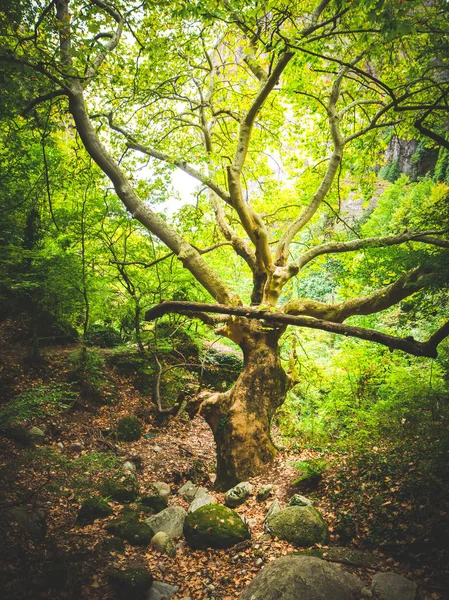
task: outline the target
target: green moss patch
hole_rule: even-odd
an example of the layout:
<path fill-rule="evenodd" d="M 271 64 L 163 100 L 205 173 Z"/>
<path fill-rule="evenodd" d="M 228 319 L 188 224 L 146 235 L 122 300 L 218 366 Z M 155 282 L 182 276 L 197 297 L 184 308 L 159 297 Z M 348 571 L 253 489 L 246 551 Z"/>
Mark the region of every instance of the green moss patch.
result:
<path fill-rule="evenodd" d="M 95 496 L 93 496 L 86 499 L 82 504 L 77 516 L 77 524 L 84 525 L 92 523 L 97 519 L 104 518 L 111 515 L 113 512 L 111 507 L 105 499 Z"/>
<path fill-rule="evenodd" d="M 111 521 L 106 525 L 106 530 L 110 533 L 120 538 L 125 540 L 130 544 L 136 546 L 144 546 L 149 544 L 153 536 L 153 532 L 149 526 L 145 523 L 140 521 L 136 513 L 132 511 L 121 515 L 119 518 Z"/>
<path fill-rule="evenodd" d="M 187 515 L 184 525 L 184 534 L 189 545 L 194 549 L 213 548 L 228 548 L 251 537 L 247 526 L 236 512 L 229 508 L 219 505 L 212 505 L 202 506 L 194 512 Z"/>
<path fill-rule="evenodd" d="M 136 600 L 145 598 L 146 592 L 152 587 L 153 579 L 151 572 L 144 568 L 128 568 L 130 569 L 112 571 L 109 576 L 110 583 L 119 597 Z"/>

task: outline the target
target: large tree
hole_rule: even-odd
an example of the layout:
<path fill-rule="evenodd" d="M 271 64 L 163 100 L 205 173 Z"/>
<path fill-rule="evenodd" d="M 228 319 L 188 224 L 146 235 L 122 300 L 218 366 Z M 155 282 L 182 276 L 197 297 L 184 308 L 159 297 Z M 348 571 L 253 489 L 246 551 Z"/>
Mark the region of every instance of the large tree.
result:
<path fill-rule="evenodd" d="M 429 226 L 412 230 L 394 228 L 386 235 L 364 238 L 339 214 L 343 190 L 359 193 L 373 181 L 374 173 L 365 167 L 379 160 L 382 138 L 393 128 L 405 135 L 415 126 L 428 122 L 443 140 L 448 89 L 444 60 L 436 54 L 447 27 L 447 3 L 315 0 L 168 2 L 123 2 L 119 0 L 51 0 L 47 5 L 37 1 L 24 4 L 2 22 L 3 47 L 0 57 L 9 69 L 14 65 L 25 79 L 37 78 L 39 90 L 23 109 L 28 115 L 51 101 L 55 118 L 68 109 L 77 134 L 91 157 L 112 182 L 115 191 L 132 216 L 169 248 L 209 294 L 209 303 L 166 302 L 148 311 L 147 320 L 172 312 L 186 312 L 218 327 L 218 331 L 243 348 L 244 370 L 230 391 L 209 396 L 198 406 L 214 433 L 218 461 L 217 486 L 223 488 L 259 472 L 277 453 L 270 437 L 270 419 L 285 399 L 290 383 L 279 358 L 279 341 L 288 325 L 318 329 L 375 342 L 419 356 L 436 357 L 437 346 L 449 333 L 449 323 L 444 324 L 425 342 L 344 323 L 348 318 L 381 312 L 426 287 L 441 283 L 440 259 L 449 247 L 447 223 L 435 218 Z M 208 248 L 236 254 L 238 275 L 227 284 L 213 261 L 213 255 L 198 246 L 194 231 L 184 233 L 156 211 L 138 178 L 146 178 L 142 164 L 167 172 L 179 168 L 201 184 L 199 199 L 213 242 Z M 294 297 L 292 281 L 324 258 L 406 245 L 413 251 L 385 275 L 373 277 L 364 292 L 329 303 Z M 431 248 L 428 252 L 415 252 L 417 247 Z M 428 48 L 427 60 L 422 60 L 423 48 Z M 248 277 L 251 287 L 241 282 Z"/>

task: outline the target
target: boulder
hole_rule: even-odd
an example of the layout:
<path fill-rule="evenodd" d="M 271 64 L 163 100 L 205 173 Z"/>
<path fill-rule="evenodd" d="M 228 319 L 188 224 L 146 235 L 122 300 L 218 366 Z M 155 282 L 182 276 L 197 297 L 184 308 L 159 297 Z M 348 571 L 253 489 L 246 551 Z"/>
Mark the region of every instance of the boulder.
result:
<path fill-rule="evenodd" d="M 188 513 L 194 512 L 198 509 L 209 504 L 216 504 L 217 500 L 213 496 L 208 493 L 204 493 L 195 498 L 190 505 L 188 509 Z"/>
<path fill-rule="evenodd" d="M 127 476 L 123 477 L 119 480 L 115 479 L 109 479 L 104 481 L 101 486 L 101 491 L 103 495 L 111 498 L 119 502 L 131 502 L 135 500 L 139 493 L 138 485 L 134 476 L 128 474 Z"/>
<path fill-rule="evenodd" d="M 95 496 L 91 496 L 84 501 L 81 506 L 76 519 L 77 524 L 86 525 L 94 522 L 95 520 L 109 516 L 113 513 L 112 507 L 109 504 L 105 499 Z"/>
<path fill-rule="evenodd" d="M 267 532 L 269 531 L 267 524 L 268 522 L 271 518 L 273 516 L 281 511 L 281 507 L 278 500 L 276 498 L 270 505 L 267 512 L 266 516 L 264 520 L 264 531 Z"/>
<path fill-rule="evenodd" d="M 252 492 L 253 486 L 248 482 L 241 482 L 226 492 L 225 497 L 225 502 L 228 507 L 234 508 L 244 503 L 248 497 Z"/>
<path fill-rule="evenodd" d="M 276 485 L 272 484 L 268 484 L 261 487 L 257 492 L 256 497 L 257 501 L 261 502 L 269 498 L 272 494 L 276 488 Z"/>
<path fill-rule="evenodd" d="M 393 572 L 377 573 L 373 578 L 371 586 L 371 590 L 378 600 L 421 600 L 422 596 L 417 585 L 413 582 L 402 576 Z"/>
<path fill-rule="evenodd" d="M 153 578 L 149 570 L 145 568 L 130 568 L 123 570 L 115 570 L 110 573 L 109 578 L 112 586 L 119 597 L 129 600 L 134 600 L 143 599 L 146 593 L 151 587 L 153 583 Z"/>
<path fill-rule="evenodd" d="M 270 563 L 257 574 L 240 596 L 238 600 L 352 600 L 359 597 L 363 584 L 358 578 L 344 571 L 337 566 L 326 562 L 317 558 L 296 556 L 291 555 L 279 558 Z"/>
<path fill-rule="evenodd" d="M 328 538 L 328 531 L 327 526 L 319 512 L 314 508 L 310 506 L 292 506 L 284 509 L 270 516 L 266 521 L 266 529 L 273 535 L 279 538 L 299 546 L 311 546 L 315 544 L 322 544 L 326 542 Z"/>
<path fill-rule="evenodd" d="M 214 548 L 227 548 L 250 538 L 250 533 L 247 526 L 236 512 L 229 508 L 216 504 L 208 504 L 187 515 L 184 526 L 184 533 L 187 542 L 193 549 Z"/>
<path fill-rule="evenodd" d="M 178 537 L 182 535 L 186 513 L 182 507 L 176 506 L 171 506 L 156 514 L 144 520 L 153 533 L 153 537 L 158 532 L 162 531 L 171 537 Z"/>
<path fill-rule="evenodd" d="M 40 446 L 44 444 L 45 436 L 45 434 L 43 430 L 38 427 L 34 426 L 30 427 L 27 431 L 27 437 L 30 444 L 36 446 Z"/>
<path fill-rule="evenodd" d="M 174 541 L 166 532 L 160 531 L 154 535 L 151 540 L 151 544 L 156 550 L 162 554 L 166 554 L 170 557 L 174 557 L 176 554 L 176 547 Z"/>
<path fill-rule="evenodd" d="M 302 556 L 311 556 L 322 559 L 327 561 L 340 563 L 363 568 L 376 568 L 379 564 L 379 559 L 374 555 L 368 552 L 359 550 L 354 548 L 349 548 L 341 546 L 332 546 L 327 548 L 316 548 L 298 551 L 298 554 Z"/>
<path fill-rule="evenodd" d="M 176 593 L 179 589 L 179 586 L 174 586 L 163 582 L 155 581 L 154 580 L 153 584 L 146 597 L 145 600 L 170 600 Z"/>
<path fill-rule="evenodd" d="M 304 496 L 300 494 L 294 494 L 290 499 L 289 505 L 292 506 L 313 506 L 313 502 L 311 500 Z"/>

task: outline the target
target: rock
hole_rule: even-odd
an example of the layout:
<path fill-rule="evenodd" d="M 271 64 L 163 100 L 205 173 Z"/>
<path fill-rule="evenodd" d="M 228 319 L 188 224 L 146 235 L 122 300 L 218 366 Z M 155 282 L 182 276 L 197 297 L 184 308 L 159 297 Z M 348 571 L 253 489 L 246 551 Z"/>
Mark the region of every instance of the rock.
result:
<path fill-rule="evenodd" d="M 142 435 L 142 429 L 140 421 L 137 417 L 132 415 L 128 415 L 119 420 L 117 424 L 116 431 L 117 438 L 122 441 L 130 442 L 139 440 Z"/>
<path fill-rule="evenodd" d="M 153 447 L 153 451 L 157 453 L 161 452 L 162 451 L 162 447 L 156 445 L 156 446 Z"/>
<path fill-rule="evenodd" d="M 190 505 L 188 509 L 188 513 L 194 512 L 201 507 L 210 504 L 216 504 L 217 500 L 213 496 L 208 493 L 204 493 L 194 499 Z"/>
<path fill-rule="evenodd" d="M 122 470 L 130 474 L 135 475 L 136 475 L 137 471 L 136 465 L 131 461 L 125 461 L 122 466 Z"/>
<path fill-rule="evenodd" d="M 146 519 L 145 522 L 152 531 L 154 536 L 158 532 L 162 531 L 171 537 L 178 537 L 182 535 L 186 513 L 182 507 L 176 506 L 172 506 L 165 509 L 159 513 Z"/>
<path fill-rule="evenodd" d="M 63 450 L 64 448 L 64 444 L 62 442 L 58 442 L 56 445 L 59 449 Z"/>
<path fill-rule="evenodd" d="M 123 514 L 117 519 L 111 521 L 106 524 L 106 531 L 125 540 L 132 545 L 137 546 L 144 546 L 149 544 L 154 534 L 150 528 L 146 523 L 139 521 L 138 517 L 135 513 L 132 512 Z"/>
<path fill-rule="evenodd" d="M 193 512 L 187 515 L 184 526 L 184 533 L 187 542 L 193 549 L 214 548 L 227 548 L 250 538 L 250 533 L 246 525 L 237 513 L 229 508 L 215 504 L 210 504 L 200 508 Z"/>
<path fill-rule="evenodd" d="M 103 551 L 111 553 L 112 552 L 121 554 L 125 552 L 125 545 L 123 539 L 118 537 L 111 537 L 103 540 L 101 546 Z"/>
<path fill-rule="evenodd" d="M 269 498 L 272 494 L 276 488 L 276 485 L 272 484 L 267 484 L 269 485 L 262 486 L 257 492 L 256 497 L 257 501 L 261 502 Z"/>
<path fill-rule="evenodd" d="M 135 477 L 128 475 L 119 480 L 111 479 L 105 480 L 101 486 L 101 490 L 104 496 L 110 497 L 119 502 L 131 502 L 135 500 L 139 493 L 138 485 Z"/>
<path fill-rule="evenodd" d="M 313 502 L 311 500 L 304 496 L 300 494 L 294 494 L 290 499 L 289 505 L 292 506 L 313 506 Z"/>
<path fill-rule="evenodd" d="M 280 512 L 281 511 L 281 507 L 278 500 L 276 498 L 271 504 L 268 509 L 266 516 L 264 520 L 264 531 L 268 533 L 268 528 L 267 524 L 271 517 Z"/>
<path fill-rule="evenodd" d="M 78 513 L 76 521 L 79 525 L 84 525 L 92 523 L 97 519 L 104 518 L 111 515 L 114 512 L 108 502 L 104 499 L 96 496 L 93 496 L 86 499 L 82 504 Z"/>
<path fill-rule="evenodd" d="M 238 600 L 350 600 L 359 597 L 359 593 L 363 586 L 362 582 L 355 577 L 336 566 L 316 558 L 295 556 L 291 555 L 279 558 L 270 563 L 262 569 L 250 583 L 240 596 Z"/>
<path fill-rule="evenodd" d="M 365 587 L 361 589 L 361 597 L 364 598 L 372 598 L 373 596 L 372 591 Z"/>
<path fill-rule="evenodd" d="M 145 594 L 151 587 L 153 583 L 153 578 L 149 570 L 145 568 L 130 568 L 125 570 L 115 570 L 110 573 L 109 578 L 112 585 L 119 597 L 128 599 L 137 599 L 144 598 Z"/>
<path fill-rule="evenodd" d="M 78 453 L 82 451 L 85 447 L 83 443 L 79 441 L 76 441 L 69 444 L 68 449 L 73 452 L 77 452 Z"/>
<path fill-rule="evenodd" d="M 171 490 L 169 485 L 162 482 L 153 482 L 149 487 L 146 494 L 142 497 L 141 501 L 143 505 L 151 508 L 157 513 L 163 510 L 167 507 L 168 503 L 168 499 Z"/>
<path fill-rule="evenodd" d="M 422 597 L 417 585 L 413 582 L 398 574 L 391 572 L 377 573 L 373 578 L 371 586 L 371 590 L 376 598 L 380 600 L 421 600 Z"/>
<path fill-rule="evenodd" d="M 299 546 L 311 546 L 315 544 L 322 544 L 326 542 L 328 538 L 328 531 L 327 526 L 319 512 L 314 508 L 310 506 L 293 506 L 284 509 L 271 516 L 266 522 L 267 529 L 275 536 Z"/>
<path fill-rule="evenodd" d="M 34 426 L 27 430 L 27 436 L 29 443 L 35 446 L 40 446 L 44 444 L 45 437 L 45 433 L 44 432 L 41 428 Z"/>
<path fill-rule="evenodd" d="M 166 554 L 170 557 L 174 557 L 176 554 L 176 546 L 172 538 L 166 533 L 162 531 L 160 531 L 154 535 L 151 540 L 151 544 L 156 550 L 162 554 Z"/>
<path fill-rule="evenodd" d="M 47 527 L 46 518 L 45 514 L 42 510 L 38 509 L 27 510 L 25 507 L 14 507 L 6 511 L 11 520 L 19 524 L 20 528 L 31 537 L 37 539 L 41 539 L 45 538 Z"/>
<path fill-rule="evenodd" d="M 374 555 L 368 552 L 362 551 L 352 548 L 348 548 L 341 546 L 334 546 L 327 548 L 316 548 L 308 550 L 299 551 L 300 556 L 311 556 L 333 562 L 364 568 L 375 568 L 379 563 L 379 559 Z"/>
<path fill-rule="evenodd" d="M 179 586 L 173 586 L 164 582 L 154 581 L 152 586 L 147 595 L 145 600 L 170 600 L 176 593 L 179 589 Z"/>
<path fill-rule="evenodd" d="M 256 562 L 256 566 L 258 567 L 263 565 L 263 560 L 262 558 L 258 558 Z"/>
<path fill-rule="evenodd" d="M 188 481 L 178 490 L 178 494 L 184 497 L 185 501 L 192 502 L 195 498 L 208 493 L 207 489 L 201 486 L 197 486 L 190 481 Z"/>
<path fill-rule="evenodd" d="M 225 502 L 228 507 L 234 508 L 244 503 L 248 497 L 252 492 L 253 486 L 248 482 L 241 482 L 226 492 L 225 497 Z"/>

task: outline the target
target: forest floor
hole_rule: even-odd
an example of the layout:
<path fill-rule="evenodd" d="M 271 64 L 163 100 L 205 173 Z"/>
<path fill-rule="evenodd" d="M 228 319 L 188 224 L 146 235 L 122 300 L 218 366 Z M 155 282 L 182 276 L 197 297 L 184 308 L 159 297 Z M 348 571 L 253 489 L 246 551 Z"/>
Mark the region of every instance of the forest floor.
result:
<path fill-rule="evenodd" d="M 342 545 L 342 540 L 334 529 L 341 515 L 356 511 L 351 495 L 338 493 L 342 483 L 335 478 L 345 469 L 345 456 L 289 445 L 278 437 L 277 442 L 283 446 L 276 459 L 261 476 L 250 480 L 255 490 L 265 484 L 276 484 L 274 496 L 263 502 L 257 502 L 254 494 L 236 511 L 248 521 L 252 536 L 249 542 L 227 550 L 191 550 L 183 539 L 178 540 L 175 558 L 159 554 L 151 546 L 137 547 L 126 545 L 124 553 L 104 551 L 105 519 L 83 527 L 75 523 L 80 503 L 79 489 L 71 485 L 73 472 L 67 465 L 75 465 L 93 453 L 114 453 L 121 461 L 132 460 L 138 467 L 137 476 L 142 491 L 153 481 L 164 481 L 172 487 L 169 505 L 189 506 L 176 492 L 189 478 L 207 487 L 220 503 L 224 503 L 224 494 L 213 492 L 215 449 L 212 434 L 203 419 L 198 417 L 191 421 L 180 416 L 160 420 L 151 410 L 144 423 L 144 434 L 139 441 L 111 443 L 104 433 L 114 428 L 119 418 L 138 412 L 148 399 L 135 389 L 131 378 L 112 371 L 109 375 L 117 392 L 115 399 L 110 405 L 82 406 L 37 421 L 37 425 L 47 425 L 47 444 L 36 451 L 51 451 L 62 458 L 58 468 L 45 463 L 45 455 L 27 462 L 27 450 L 9 439 L 1 438 L 0 467 L 4 478 L 1 499 L 7 508 L 19 503 L 31 509 L 41 508 L 46 515 L 47 531 L 45 540 L 30 539 L 10 527 L 1 543 L 3 557 L 0 573 L 3 598 L 25 599 L 46 598 L 105 600 L 113 597 L 107 575 L 114 567 L 147 566 L 156 580 L 180 586 L 175 598 L 234 600 L 263 566 L 278 557 L 299 550 L 286 542 L 270 538 L 262 530 L 267 508 L 275 496 L 284 507 L 297 489 L 292 483 L 299 475 L 293 463 L 322 457 L 332 463 L 311 496 L 330 528 L 330 545 Z M 75 347 L 45 349 L 45 364 L 38 368 L 24 367 L 25 347 L 3 352 L 4 373 L 11 374 L 9 392 L 62 379 L 67 369 L 67 356 Z M 415 581 L 425 590 L 427 600 L 442 600 L 449 597 L 443 572 L 426 563 L 419 567 L 404 560 L 398 560 L 374 548 L 369 549 L 376 557 L 375 567 L 367 569 L 349 565 L 345 567 L 368 583 L 377 570 L 393 570 Z M 353 548 L 364 548 L 355 530 L 354 537 L 343 544 Z M 92 472 L 89 483 L 94 487 L 98 473 Z M 116 515 L 124 505 L 111 502 Z M 395 505 L 393 492 L 386 503 Z"/>

